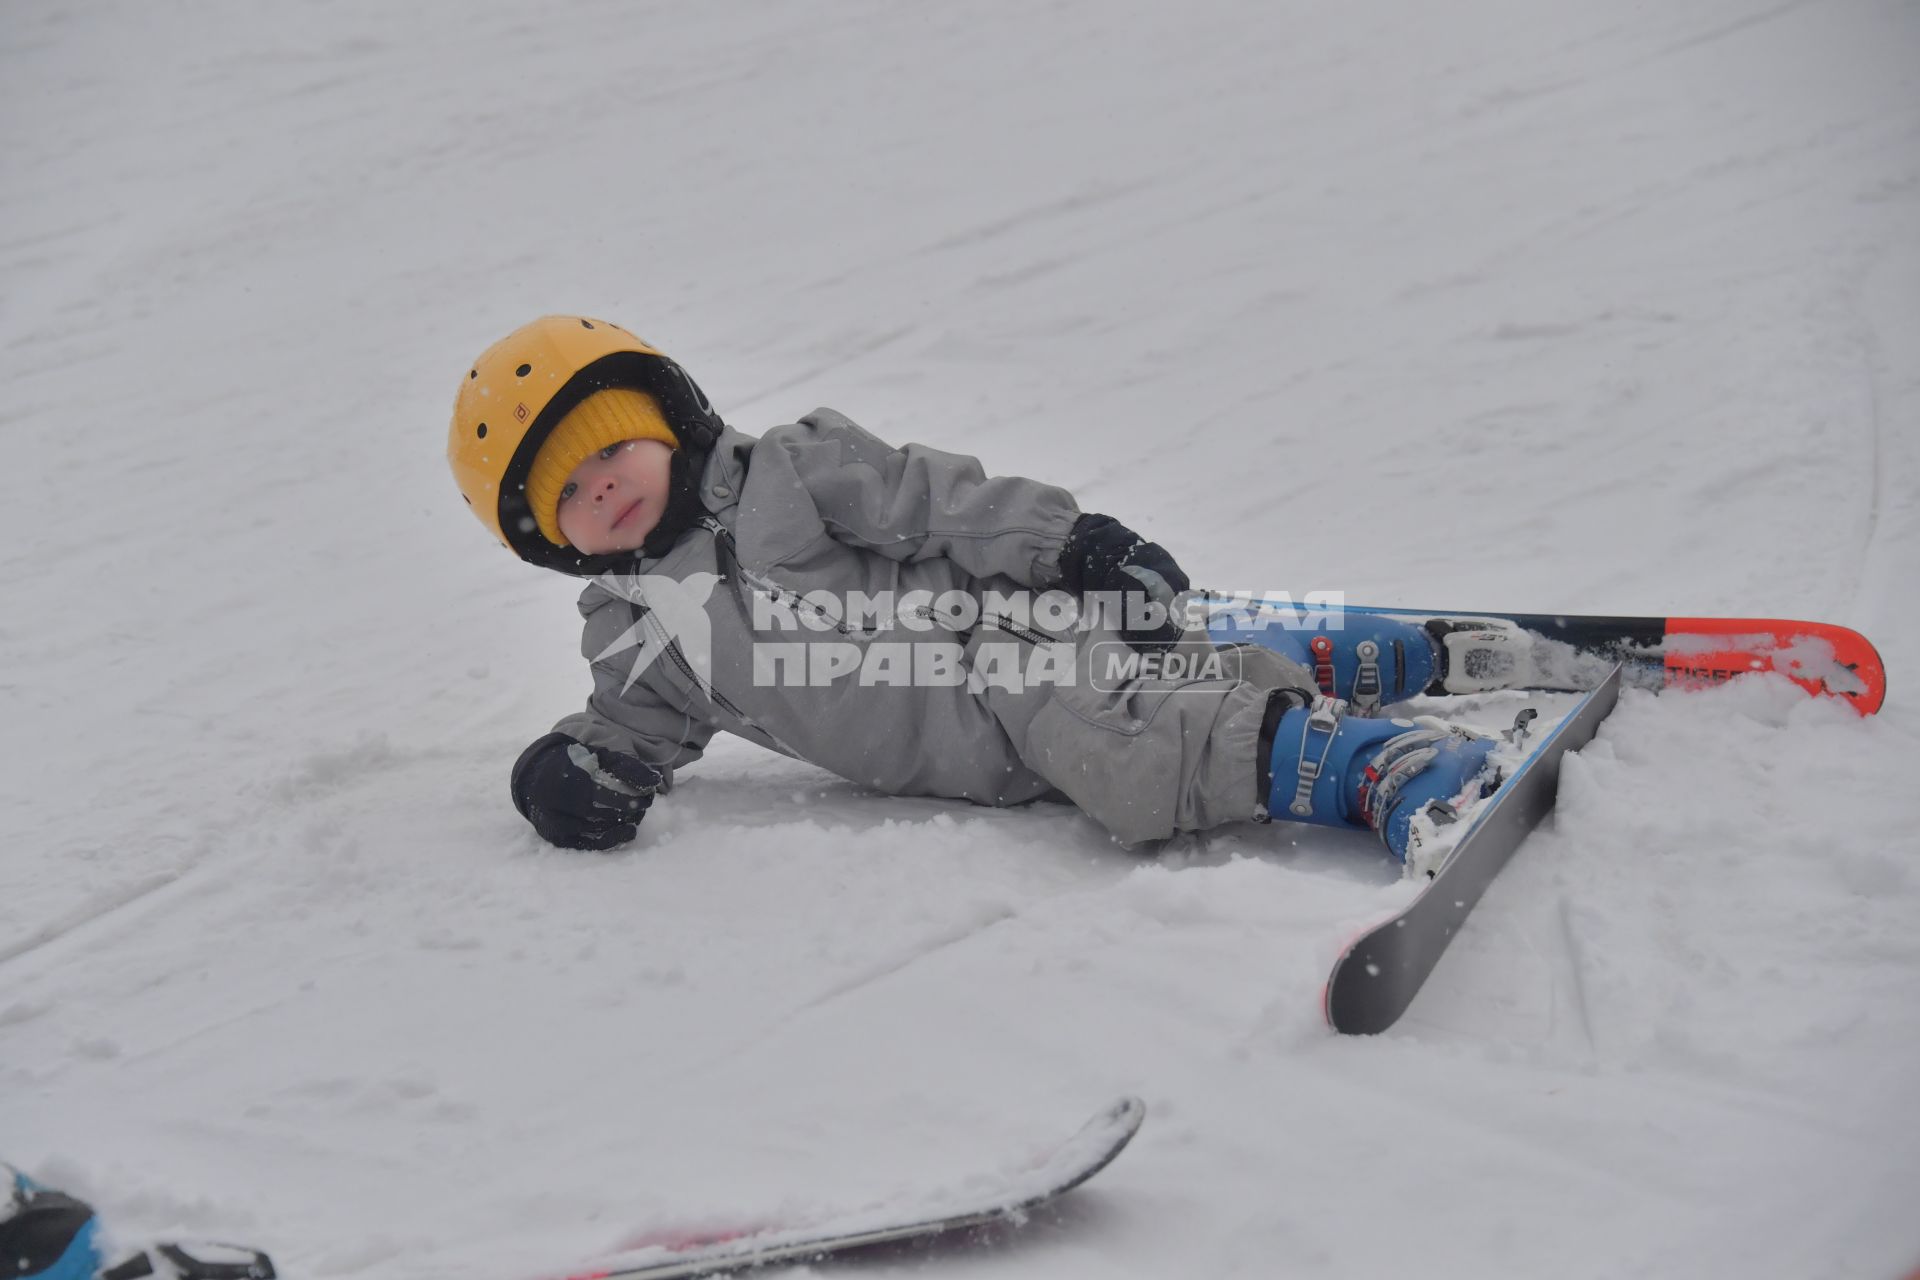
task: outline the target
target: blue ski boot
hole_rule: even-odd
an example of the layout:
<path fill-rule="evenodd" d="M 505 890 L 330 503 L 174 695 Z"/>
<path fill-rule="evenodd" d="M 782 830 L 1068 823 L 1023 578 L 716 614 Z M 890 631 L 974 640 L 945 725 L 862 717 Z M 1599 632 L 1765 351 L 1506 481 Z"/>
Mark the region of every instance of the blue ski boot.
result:
<path fill-rule="evenodd" d="M 1372 719 L 1349 715 L 1346 702 L 1322 696 L 1303 706 L 1309 695 L 1297 690 L 1277 690 L 1269 702 L 1261 734 L 1262 789 L 1266 817 L 1320 825 L 1372 828 L 1411 875 L 1433 875 L 1432 851 L 1419 848 L 1424 835 L 1416 817 L 1430 826 L 1454 822 L 1463 806 L 1491 792 L 1499 780 L 1490 756 L 1497 740 L 1432 719 Z"/>
<path fill-rule="evenodd" d="M 0 1163 L 0 1265 L 6 1276 L 37 1280 L 93 1280 L 102 1263 L 96 1239 L 97 1223 L 91 1207 L 78 1199 L 41 1186 L 11 1167 Z"/>
<path fill-rule="evenodd" d="M 1322 695 L 1347 701 L 1355 710 L 1366 712 L 1428 692 L 1442 672 L 1436 642 L 1424 627 L 1396 618 L 1347 612 L 1340 630 L 1307 632 L 1287 629 L 1257 615 L 1222 610 L 1208 620 L 1208 632 L 1217 645 L 1252 642 L 1277 651 L 1310 670 Z"/>
<path fill-rule="evenodd" d="M 218 1244 L 165 1242 L 135 1252 L 111 1266 L 105 1266 L 98 1221 L 90 1205 L 75 1197 L 37 1183 L 11 1166 L 0 1163 L 0 1276 L 21 1280 L 276 1280 L 276 1272 L 267 1254 L 247 1247 Z"/>

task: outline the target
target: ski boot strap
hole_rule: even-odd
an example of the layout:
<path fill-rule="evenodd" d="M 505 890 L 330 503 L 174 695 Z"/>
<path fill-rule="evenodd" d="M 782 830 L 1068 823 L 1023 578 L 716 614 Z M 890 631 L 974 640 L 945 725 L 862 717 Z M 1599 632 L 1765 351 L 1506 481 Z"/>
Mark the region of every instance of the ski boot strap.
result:
<path fill-rule="evenodd" d="M 1272 821 L 1268 803 L 1273 791 L 1272 766 L 1273 747 L 1281 720 L 1287 712 L 1311 705 L 1313 695 L 1304 690 L 1291 688 L 1275 688 L 1269 695 L 1263 715 L 1256 747 L 1257 794 L 1252 818 L 1261 823 Z"/>
<path fill-rule="evenodd" d="M 1314 700 L 1302 725 L 1295 793 L 1288 810 L 1297 817 L 1308 817 L 1313 814 L 1312 791 L 1321 776 L 1327 759 L 1331 753 L 1340 722 L 1348 710 L 1348 703 L 1340 699 L 1321 696 Z"/>
<path fill-rule="evenodd" d="M 274 1265 L 266 1253 L 249 1247 L 212 1243 L 160 1243 L 150 1251 L 143 1250 L 102 1272 L 99 1280 L 143 1280 L 148 1276 L 160 1280 L 277 1280 Z"/>

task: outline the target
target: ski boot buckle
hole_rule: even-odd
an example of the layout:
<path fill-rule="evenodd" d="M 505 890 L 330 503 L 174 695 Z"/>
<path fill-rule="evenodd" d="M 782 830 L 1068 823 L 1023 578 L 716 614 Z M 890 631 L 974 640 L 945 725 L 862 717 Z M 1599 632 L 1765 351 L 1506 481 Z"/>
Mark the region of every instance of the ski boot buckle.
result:
<path fill-rule="evenodd" d="M 1303 724 L 1295 795 L 1289 806 L 1290 812 L 1299 818 L 1313 815 L 1312 791 L 1331 752 L 1339 723 L 1348 706 L 1340 699 L 1323 696 L 1315 699 Z M 1326 735 L 1317 756 L 1310 755 L 1309 746 L 1315 732 Z"/>

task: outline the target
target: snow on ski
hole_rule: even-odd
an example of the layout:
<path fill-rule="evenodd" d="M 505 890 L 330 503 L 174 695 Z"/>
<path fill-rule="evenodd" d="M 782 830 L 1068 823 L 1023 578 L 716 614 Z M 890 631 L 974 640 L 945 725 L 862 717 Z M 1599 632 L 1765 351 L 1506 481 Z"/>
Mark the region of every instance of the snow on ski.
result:
<path fill-rule="evenodd" d="M 987 1179 L 971 1179 L 967 1189 L 945 1196 L 878 1206 L 819 1221 L 782 1227 L 759 1225 L 732 1232 L 707 1230 L 653 1232 L 624 1249 L 560 1280 L 667 1280 L 732 1272 L 779 1263 L 804 1261 L 874 1245 L 901 1243 L 1001 1221 L 1014 1221 L 1082 1184 L 1105 1168 L 1129 1144 L 1145 1117 L 1145 1104 L 1136 1097 L 1121 1097 L 1090 1119 L 1076 1134 L 1032 1165 Z"/>

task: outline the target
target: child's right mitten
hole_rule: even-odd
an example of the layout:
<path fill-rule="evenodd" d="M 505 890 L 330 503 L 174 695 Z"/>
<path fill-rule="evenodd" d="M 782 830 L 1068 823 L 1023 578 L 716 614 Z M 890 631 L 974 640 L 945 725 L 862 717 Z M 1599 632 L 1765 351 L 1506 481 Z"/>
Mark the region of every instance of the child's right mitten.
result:
<path fill-rule="evenodd" d="M 635 757 L 610 750 L 591 748 L 562 733 L 551 733 L 530 744 L 515 763 L 510 784 L 515 807 L 547 842 L 567 849 L 607 850 L 634 838 L 638 824 L 663 781 L 659 771 Z"/>

